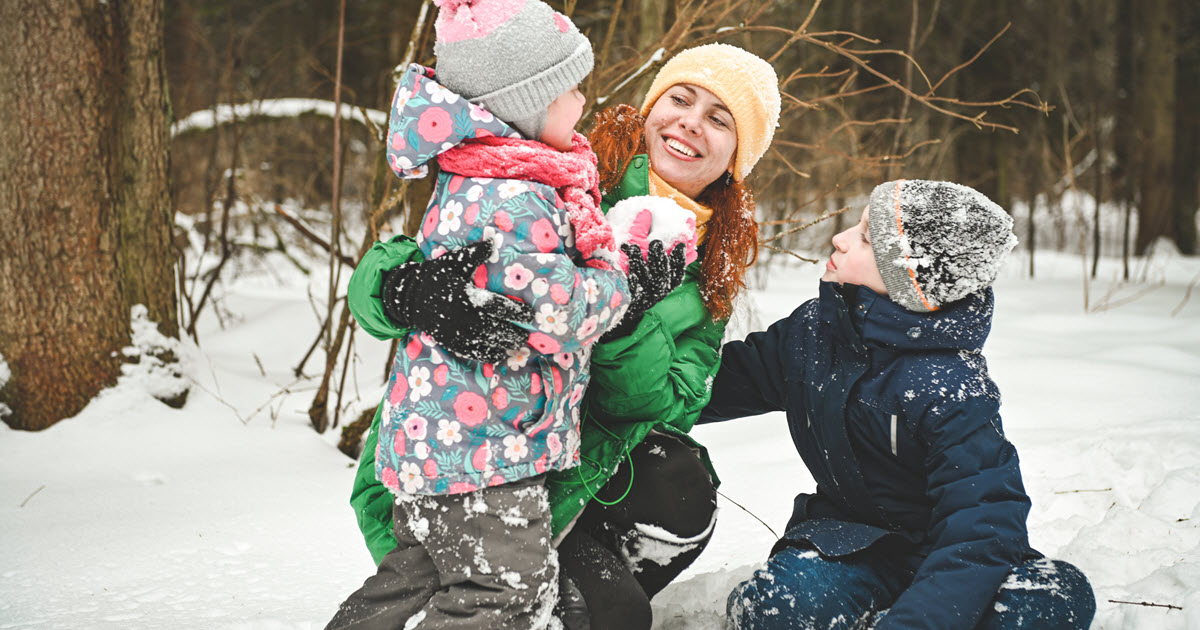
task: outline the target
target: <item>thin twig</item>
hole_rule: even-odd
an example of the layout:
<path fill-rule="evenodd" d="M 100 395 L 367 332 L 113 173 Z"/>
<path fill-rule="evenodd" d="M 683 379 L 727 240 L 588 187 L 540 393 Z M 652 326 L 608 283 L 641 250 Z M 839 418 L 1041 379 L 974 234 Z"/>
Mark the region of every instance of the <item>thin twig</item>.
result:
<path fill-rule="evenodd" d="M 1114 301 L 1107 299 L 1109 296 L 1102 302 L 1093 307 L 1089 312 L 1094 313 L 1106 311 L 1132 302 L 1164 286 L 1163 281 L 1155 284 L 1148 286 L 1128 297 Z"/>
<path fill-rule="evenodd" d="M 1157 607 L 1178 610 L 1183 610 L 1183 607 L 1169 604 L 1161 604 L 1149 602 L 1138 602 L 1109 599 L 1109 603 L 1136 605 L 1150 607 Z"/>
<path fill-rule="evenodd" d="M 1188 285 L 1186 289 L 1183 297 L 1179 305 L 1174 308 L 1171 313 L 1171 317 L 1175 317 L 1180 312 L 1189 300 L 1193 289 L 1200 280 L 1200 273 L 1197 274 Z"/>
<path fill-rule="evenodd" d="M 328 253 L 331 253 L 331 248 L 329 243 L 318 235 L 305 225 L 297 218 L 292 216 L 285 211 L 280 204 L 274 204 L 274 212 L 295 228 L 307 239 L 320 247 Z M 354 268 L 357 262 L 340 251 L 335 254 L 340 258 L 342 263 Z"/>
<path fill-rule="evenodd" d="M 340 117 L 335 117 L 333 128 L 332 202 L 329 269 L 328 318 L 332 318 L 337 297 L 337 289 L 340 282 L 341 267 L 339 258 L 334 252 L 340 249 L 341 223 L 341 200 L 342 150 Z M 339 2 L 339 19 L 337 37 L 334 95 L 335 108 L 340 111 L 345 34 L 345 14 L 346 0 Z M 326 368 L 327 374 L 336 364 L 336 352 L 333 339 L 330 335 L 326 340 L 326 349 L 330 354 L 332 360 L 327 360 Z M 327 427 L 325 413 L 314 415 L 310 413 L 316 433 L 324 433 Z"/>
<path fill-rule="evenodd" d="M 762 241 L 764 245 L 790 234 L 803 230 L 848 211 L 850 207 L 845 207 L 835 211 L 827 213 L 803 224 L 780 233 Z M 784 222 L 771 222 L 777 224 Z"/>
<path fill-rule="evenodd" d="M 293 371 L 294 376 L 299 377 L 303 376 L 303 370 L 305 365 L 319 344 L 321 340 L 325 335 L 325 329 L 329 321 L 326 317 L 321 323 L 317 335 L 304 355 Z"/>
<path fill-rule="evenodd" d="M 775 537 L 777 541 L 781 537 L 764 521 L 744 506 L 718 490 L 717 489 L 717 494 L 744 511 L 768 529 Z"/>
<path fill-rule="evenodd" d="M 355 320 L 350 319 L 342 370 L 338 386 L 336 400 L 334 407 L 334 416 L 330 428 L 338 428 L 339 422 L 346 379 L 349 372 L 352 360 L 352 353 L 354 345 L 354 333 L 356 329 Z"/>
<path fill-rule="evenodd" d="M 34 491 L 21 503 L 19 507 L 23 508 L 32 498 L 35 495 L 46 487 L 44 484 Z"/>
<path fill-rule="evenodd" d="M 810 259 L 788 250 L 769 245 L 764 244 L 763 247 L 770 250 L 789 255 L 803 261 L 814 264 L 821 262 L 817 259 Z"/>
<path fill-rule="evenodd" d="M 1077 493 L 1100 492 L 1108 492 L 1112 491 L 1112 488 L 1104 488 L 1102 489 L 1080 489 L 1061 491 L 1055 491 L 1054 494 L 1066 494 Z"/>
<path fill-rule="evenodd" d="M 929 94 L 932 95 L 936 90 L 940 86 L 951 76 L 960 70 L 968 66 L 976 60 L 1011 27 L 1011 22 L 1007 24 L 994 36 L 971 58 L 948 71 L 937 83 L 930 87 Z"/>

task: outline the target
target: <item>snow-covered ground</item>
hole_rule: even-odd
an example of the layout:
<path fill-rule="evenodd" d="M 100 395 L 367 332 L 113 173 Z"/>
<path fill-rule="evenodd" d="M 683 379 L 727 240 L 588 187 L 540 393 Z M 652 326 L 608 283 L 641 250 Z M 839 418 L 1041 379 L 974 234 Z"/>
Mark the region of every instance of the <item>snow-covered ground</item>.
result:
<path fill-rule="evenodd" d="M 221 298 L 223 326 L 211 315 L 202 322 L 199 347 L 187 348 L 194 385 L 185 408 L 175 411 L 153 400 L 133 379 L 101 395 L 79 415 L 39 434 L 0 429 L 0 628 L 106 628 L 247 629 L 322 628 L 340 602 L 374 569 L 346 502 L 355 464 L 335 449 L 337 430 L 318 437 L 304 415 L 317 383 L 291 374 L 317 329 L 310 297 L 327 294 L 320 277 L 309 280 L 279 265 L 272 274 L 241 274 Z M 1135 285 L 1117 285 L 1115 261 L 1102 264 L 1101 280 L 1090 287 L 1092 313 L 1085 312 L 1078 257 L 1039 254 L 1037 279 L 1030 280 L 1019 251 L 998 281 L 996 322 L 985 353 L 1002 394 L 1005 429 L 1021 453 L 1026 485 L 1034 501 L 1029 525 L 1035 548 L 1079 565 L 1093 581 L 1100 607 L 1094 629 L 1200 629 L 1200 286 L 1200 259 L 1167 254 L 1138 265 L 1148 280 Z M 656 628 L 719 629 L 725 595 L 763 560 L 775 537 L 752 513 L 778 532 L 788 518 L 792 495 L 813 485 L 789 442 L 782 414 L 699 428 L 696 436 L 709 446 L 723 480 L 720 518 L 714 540 L 697 564 L 655 600 Z M 815 294 L 818 265 L 774 267 L 735 327 L 741 332 L 763 328 Z M 367 406 L 377 401 L 387 347 L 359 333 L 359 361 L 348 392 Z M 1116 603 L 1109 600 L 1172 605 L 1183 609 Z M 307 365 L 310 373 L 324 360 L 318 354 Z"/>

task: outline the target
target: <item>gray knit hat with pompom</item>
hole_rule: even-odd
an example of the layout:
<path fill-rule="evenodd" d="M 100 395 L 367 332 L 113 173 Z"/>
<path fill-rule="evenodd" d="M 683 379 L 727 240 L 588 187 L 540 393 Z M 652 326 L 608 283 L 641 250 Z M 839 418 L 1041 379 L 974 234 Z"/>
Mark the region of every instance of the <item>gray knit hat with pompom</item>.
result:
<path fill-rule="evenodd" d="M 440 11 L 435 24 L 437 35 L 435 46 L 437 80 L 454 92 L 483 107 L 530 139 L 539 140 L 543 130 L 548 106 L 558 97 L 581 82 L 591 72 L 594 63 L 592 45 L 568 18 L 539 0 L 434 0 Z"/>
<path fill-rule="evenodd" d="M 910 311 L 929 312 L 988 287 L 993 283 L 1004 260 L 1018 241 L 1012 230 L 1013 220 L 1003 209 L 979 192 L 967 186 L 944 181 L 898 180 L 878 185 L 870 194 L 868 223 L 871 243 L 877 264 L 890 298 Z"/>

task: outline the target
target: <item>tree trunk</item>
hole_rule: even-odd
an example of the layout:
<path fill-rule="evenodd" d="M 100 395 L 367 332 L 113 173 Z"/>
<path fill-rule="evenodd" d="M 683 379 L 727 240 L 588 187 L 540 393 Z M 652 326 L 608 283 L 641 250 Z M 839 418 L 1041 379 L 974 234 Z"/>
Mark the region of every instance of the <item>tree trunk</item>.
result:
<path fill-rule="evenodd" d="M 177 336 L 168 176 L 168 105 L 162 55 L 162 2 L 30 1 L 0 2 L 0 114 L 0 226 L 0 353 L 9 363 L 13 376 L 0 395 L 14 413 L 4 420 L 15 429 L 39 430 L 76 413 L 102 388 L 114 382 L 120 371 L 120 349 L 129 344 L 130 308 L 144 303 L 165 334 Z"/>
<path fill-rule="evenodd" d="M 1178 20 L 1180 37 L 1176 68 L 1177 73 L 1176 82 L 1177 95 L 1176 118 L 1175 148 L 1173 182 L 1174 217 L 1177 243 L 1182 253 L 1194 256 L 1198 251 L 1196 219 L 1197 208 L 1200 203 L 1200 145 L 1196 140 L 1200 135 L 1200 9 L 1195 2 L 1180 2 L 1179 7 L 1180 15 Z"/>
<path fill-rule="evenodd" d="M 1164 236 L 1175 240 L 1177 235 L 1172 209 L 1172 164 L 1174 159 L 1176 51 L 1176 16 L 1173 0 L 1142 0 L 1134 6 L 1134 104 L 1136 124 L 1137 153 L 1141 156 L 1137 185 L 1139 193 L 1136 252 L 1142 254 L 1155 239 Z"/>

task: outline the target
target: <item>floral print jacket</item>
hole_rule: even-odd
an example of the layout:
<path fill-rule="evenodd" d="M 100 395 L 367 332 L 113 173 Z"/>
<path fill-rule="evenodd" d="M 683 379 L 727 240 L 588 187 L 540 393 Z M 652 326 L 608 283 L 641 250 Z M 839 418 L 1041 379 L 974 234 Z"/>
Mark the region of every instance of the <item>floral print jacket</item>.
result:
<path fill-rule="evenodd" d="M 590 346 L 620 317 L 627 303 L 627 285 L 621 272 L 586 267 L 574 245 L 573 231 L 564 204 L 552 187 L 532 181 L 472 178 L 441 170 L 416 241 L 426 259 L 486 238 L 494 243 L 494 254 L 475 274 L 475 286 L 530 304 L 535 314 L 527 344 L 512 353 L 503 363 L 487 364 L 461 360 L 442 350 L 435 339 L 424 333 L 411 333 L 400 341 L 386 389 L 376 456 L 376 476 L 395 494 L 458 494 L 575 466 L 579 460 L 579 408 L 587 383 Z M 427 173 L 427 163 L 465 140 L 488 135 L 520 137 L 517 132 L 485 110 L 439 84 L 432 70 L 415 64 L 407 70 L 393 99 L 388 138 L 388 160 L 400 177 L 421 177 Z"/>

